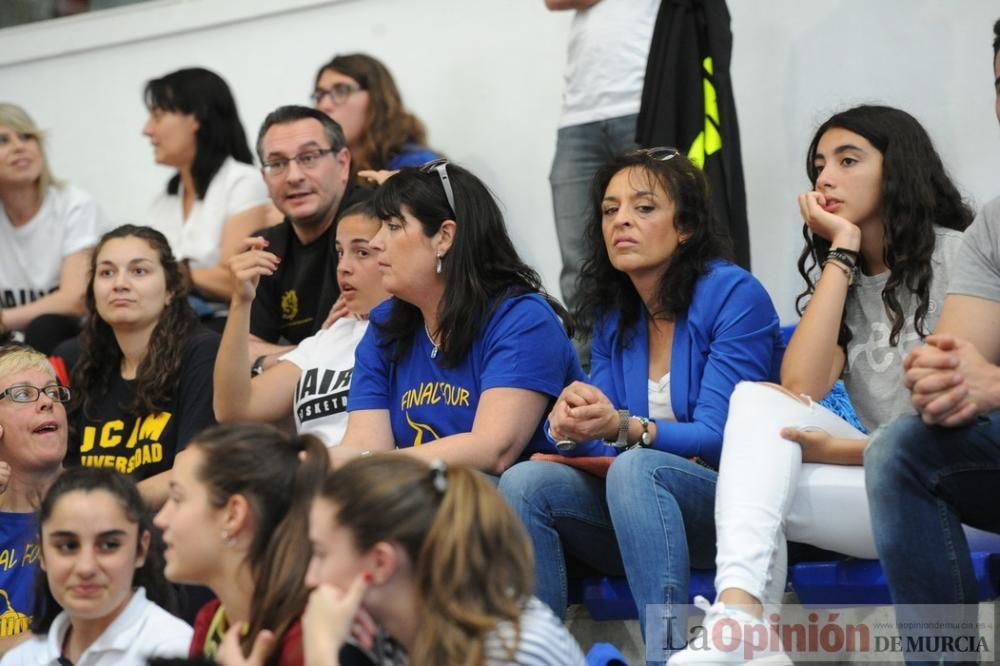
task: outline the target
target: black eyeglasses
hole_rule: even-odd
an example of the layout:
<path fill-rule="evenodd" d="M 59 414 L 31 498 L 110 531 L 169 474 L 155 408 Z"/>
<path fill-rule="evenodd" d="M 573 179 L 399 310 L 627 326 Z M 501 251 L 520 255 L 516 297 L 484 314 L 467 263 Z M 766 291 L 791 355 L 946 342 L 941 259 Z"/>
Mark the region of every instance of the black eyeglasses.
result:
<path fill-rule="evenodd" d="M 71 397 L 71 392 L 69 388 L 61 385 L 53 384 L 41 388 L 30 385 L 17 385 L 9 387 L 0 393 L 0 399 L 7 398 L 16 403 L 29 403 L 38 401 L 40 397 L 43 393 L 54 402 L 65 403 L 70 401 Z"/>
<path fill-rule="evenodd" d="M 315 105 L 319 105 L 323 98 L 329 95 L 332 102 L 336 107 L 346 102 L 351 95 L 363 89 L 360 86 L 343 83 L 333 85 L 330 89 L 316 88 L 310 97 Z"/>
<path fill-rule="evenodd" d="M 635 156 L 645 156 L 657 161 L 667 161 L 677 156 L 682 154 L 680 150 L 674 147 L 662 146 L 658 147 L 643 148 L 633 151 L 628 155 Z"/>
<path fill-rule="evenodd" d="M 284 174 L 287 170 L 290 162 L 294 161 L 304 170 L 314 170 L 318 165 L 319 161 L 323 156 L 336 152 L 333 148 L 327 149 L 318 149 L 303 152 L 291 158 L 277 158 L 270 161 L 262 163 L 262 169 L 265 175 L 269 177 L 278 177 Z"/>
<path fill-rule="evenodd" d="M 448 160 L 444 158 L 440 158 L 426 163 L 419 167 L 419 172 L 427 174 L 436 172 L 438 175 L 453 214 L 457 215 L 454 196 L 447 170 Z"/>

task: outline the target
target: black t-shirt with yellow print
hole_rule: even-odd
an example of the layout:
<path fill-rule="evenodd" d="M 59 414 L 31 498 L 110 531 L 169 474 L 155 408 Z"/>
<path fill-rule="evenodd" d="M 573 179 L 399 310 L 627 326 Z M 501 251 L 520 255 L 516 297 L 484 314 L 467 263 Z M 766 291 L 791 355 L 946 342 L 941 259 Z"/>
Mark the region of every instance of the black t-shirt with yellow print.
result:
<path fill-rule="evenodd" d="M 175 456 L 203 429 L 215 423 L 213 408 L 213 368 L 219 345 L 219 335 L 206 329 L 196 329 L 185 350 L 177 393 L 159 412 L 138 417 L 126 411 L 134 395 L 136 381 L 122 379 L 118 374 L 113 380 L 108 394 L 85 414 L 81 408 L 73 416 L 73 433 L 65 464 L 113 468 L 139 481 L 172 468 Z"/>
<path fill-rule="evenodd" d="M 356 203 L 371 198 L 372 190 L 351 184 L 346 191 L 333 224 L 318 238 L 307 245 L 301 243 L 288 218 L 278 225 L 263 230 L 258 234 L 269 241 L 268 250 L 282 259 L 274 274 L 260 279 L 252 307 L 250 333 L 270 343 L 298 344 L 319 329 L 339 295 L 336 273 L 337 259 L 335 248 L 336 223 L 343 212 Z"/>

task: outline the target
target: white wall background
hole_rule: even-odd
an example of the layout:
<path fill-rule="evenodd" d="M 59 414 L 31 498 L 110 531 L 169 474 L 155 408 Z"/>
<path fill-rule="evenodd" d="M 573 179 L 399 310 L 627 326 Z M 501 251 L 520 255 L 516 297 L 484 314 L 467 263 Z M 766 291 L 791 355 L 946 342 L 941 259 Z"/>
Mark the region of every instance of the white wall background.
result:
<path fill-rule="evenodd" d="M 559 264 L 547 177 L 553 151 L 569 13 L 549 13 L 541 0 L 161 0 L 148 4 L 0 31 L 0 99 L 23 105 L 50 134 L 50 156 L 57 174 L 94 193 L 114 222 L 141 221 L 147 203 L 171 173 L 152 162 L 152 152 L 140 131 L 146 118 L 140 95 L 145 80 L 184 66 L 201 65 L 221 73 L 233 88 L 251 141 L 266 112 L 283 103 L 306 102 L 316 68 L 335 53 L 363 50 L 384 60 L 397 77 L 407 103 L 429 126 L 432 144 L 483 177 L 503 200 L 514 239 L 526 260 L 540 270 L 549 288 L 557 289 Z M 979 206 L 1000 191 L 1000 137 L 993 111 L 992 24 L 1000 15 L 996 0 L 833 0 L 819 3 L 798 0 L 729 0 L 735 43 L 732 69 L 740 120 L 748 196 L 754 271 L 768 288 L 784 320 L 794 319 L 793 300 L 801 285 L 794 266 L 801 244 L 795 196 L 807 186 L 803 154 L 814 127 L 832 112 L 858 102 L 876 101 L 905 108 L 925 123 L 961 189 Z"/>

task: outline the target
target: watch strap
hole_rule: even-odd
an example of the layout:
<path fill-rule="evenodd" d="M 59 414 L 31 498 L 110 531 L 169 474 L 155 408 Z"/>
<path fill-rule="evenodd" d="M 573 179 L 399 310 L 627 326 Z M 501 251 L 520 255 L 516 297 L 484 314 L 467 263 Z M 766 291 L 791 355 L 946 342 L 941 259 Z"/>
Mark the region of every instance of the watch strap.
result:
<path fill-rule="evenodd" d="M 631 417 L 628 409 L 619 409 L 617 412 L 619 416 L 619 420 L 618 435 L 616 440 L 609 443 L 617 449 L 625 449 L 628 445 L 628 425 Z"/>

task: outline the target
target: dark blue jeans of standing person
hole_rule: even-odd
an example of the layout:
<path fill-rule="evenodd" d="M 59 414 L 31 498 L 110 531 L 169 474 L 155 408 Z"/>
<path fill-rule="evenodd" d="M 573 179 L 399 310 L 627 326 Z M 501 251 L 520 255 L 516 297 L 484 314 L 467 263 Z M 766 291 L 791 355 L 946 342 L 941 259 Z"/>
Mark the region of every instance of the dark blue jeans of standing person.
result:
<path fill-rule="evenodd" d="M 625 575 L 639 611 L 639 618 L 647 643 L 668 641 L 677 648 L 685 645 L 690 567 L 711 568 L 714 564 L 715 549 L 714 504 L 717 473 L 679 456 L 657 450 L 636 448 L 619 455 L 611 466 L 606 480 L 560 463 L 537 461 L 519 463 L 501 475 L 500 490 L 526 526 L 534 546 L 536 565 L 536 595 L 563 619 L 567 604 L 566 553 L 608 575 Z M 673 618 L 670 637 L 649 634 L 646 615 L 647 605 L 663 605 Z"/>
<path fill-rule="evenodd" d="M 925 425 L 918 416 L 901 417 L 874 435 L 865 452 L 866 484 L 876 545 L 900 622 L 926 621 L 931 610 L 908 607 L 923 604 L 954 604 L 954 621 L 974 621 L 978 600 L 968 541 L 961 524 L 1000 533 L 1000 412 L 993 412 L 964 427 L 952 428 Z"/>
<path fill-rule="evenodd" d="M 549 177 L 552 194 L 555 222 L 562 260 L 560 286 L 564 303 L 571 309 L 575 307 L 576 280 L 587 254 L 584 231 L 591 215 L 590 191 L 594 175 L 599 168 L 620 154 L 636 148 L 635 140 L 637 115 L 628 115 L 604 120 L 563 127 L 558 130 L 556 149 Z"/>

